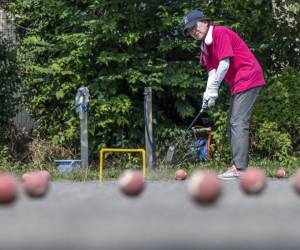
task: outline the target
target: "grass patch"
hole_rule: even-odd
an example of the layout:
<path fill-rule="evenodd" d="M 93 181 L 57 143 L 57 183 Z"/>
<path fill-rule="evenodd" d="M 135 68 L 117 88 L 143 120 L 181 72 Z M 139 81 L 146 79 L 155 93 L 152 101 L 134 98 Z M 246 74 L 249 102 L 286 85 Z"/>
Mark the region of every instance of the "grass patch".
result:
<path fill-rule="evenodd" d="M 95 181 L 99 180 L 99 169 L 98 164 L 91 164 L 87 169 L 82 168 L 67 174 L 62 174 L 55 168 L 53 163 L 45 164 L 40 166 L 35 164 L 28 164 L 24 165 L 20 164 L 14 164 L 8 162 L 4 163 L 0 163 L 0 172 L 12 172 L 17 178 L 21 178 L 22 175 L 27 172 L 39 170 L 48 170 L 54 181 L 59 181 L 66 180 L 78 182 L 91 181 Z M 219 173 L 225 171 L 227 168 L 228 164 L 211 160 L 210 161 L 194 163 L 189 163 L 173 165 L 163 165 L 159 164 L 155 172 L 151 169 L 147 169 L 147 180 L 155 181 L 156 180 L 174 180 L 175 170 L 181 168 L 187 171 L 190 176 L 193 171 L 200 169 L 211 169 Z M 285 163 L 264 159 L 253 159 L 249 162 L 249 166 L 257 166 L 265 170 L 267 176 L 271 177 L 275 177 L 276 170 L 280 167 L 284 167 L 285 170 L 288 177 L 294 174 L 296 170 L 300 167 L 300 158 L 288 158 Z M 140 164 L 120 164 L 106 164 L 103 170 L 103 176 L 104 180 L 117 180 L 122 172 L 127 169 L 142 169 Z"/>

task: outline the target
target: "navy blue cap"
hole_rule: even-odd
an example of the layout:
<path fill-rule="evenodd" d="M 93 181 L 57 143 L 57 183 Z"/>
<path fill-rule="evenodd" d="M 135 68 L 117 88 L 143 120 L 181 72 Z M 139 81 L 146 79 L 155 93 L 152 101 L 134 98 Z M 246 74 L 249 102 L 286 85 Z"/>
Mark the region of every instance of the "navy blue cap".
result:
<path fill-rule="evenodd" d="M 192 27 L 199 21 L 211 20 L 210 19 L 210 18 L 204 15 L 202 11 L 196 10 L 192 10 L 185 15 L 183 19 L 184 28 L 183 32 L 186 37 L 187 33 L 187 30 Z"/>

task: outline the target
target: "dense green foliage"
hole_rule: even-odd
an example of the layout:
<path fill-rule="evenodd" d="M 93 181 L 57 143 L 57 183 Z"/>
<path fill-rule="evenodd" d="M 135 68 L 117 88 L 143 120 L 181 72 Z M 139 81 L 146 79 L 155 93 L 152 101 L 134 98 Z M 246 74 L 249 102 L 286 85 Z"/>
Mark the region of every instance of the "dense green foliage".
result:
<path fill-rule="evenodd" d="M 262 64 L 270 87 L 263 91 L 253 119 L 252 153 L 274 157 L 285 156 L 297 149 L 300 117 L 297 108 L 299 76 L 298 72 L 300 63 L 299 38 L 300 14 L 298 1 L 286 1 L 286 6 L 277 0 L 277 9 L 273 9 L 271 0 L 244 0 L 210 1 L 155 0 L 151 1 L 91 0 L 78 1 L 74 0 L 16 0 L 10 6 L 11 10 L 17 14 L 18 33 L 20 38 L 18 59 L 21 67 L 23 101 L 36 122 L 39 133 L 45 136 L 51 136 L 53 142 L 78 146 L 79 136 L 79 120 L 74 109 L 74 98 L 78 87 L 83 86 L 89 87 L 92 98 L 89 111 L 89 125 L 90 151 L 95 157 L 98 149 L 104 145 L 115 146 L 143 146 L 143 88 L 152 85 L 155 133 L 157 141 L 165 129 L 188 125 L 199 109 L 205 84 L 206 74 L 198 65 L 199 46 L 189 38 L 182 37 L 182 17 L 189 9 L 200 8 L 216 22 L 230 27 L 239 33 L 246 41 Z M 216 147 L 215 156 L 224 160 L 230 156 L 226 140 L 226 111 L 228 103 L 228 90 L 224 86 L 216 108 L 210 110 L 204 122 L 213 126 Z M 275 145 L 270 143 L 270 138 L 276 141 Z M 285 70 L 286 65 L 292 68 Z"/>
<path fill-rule="evenodd" d="M 288 68 L 286 68 L 277 75 L 273 77 L 272 81 L 269 87 L 264 90 L 258 103 L 255 112 L 253 126 L 253 130 L 258 132 L 254 136 L 253 140 L 255 143 L 255 147 L 261 152 L 267 152 L 267 155 L 280 157 L 289 155 L 292 151 L 292 146 L 295 151 L 299 151 L 300 121 L 300 75 L 299 70 Z"/>

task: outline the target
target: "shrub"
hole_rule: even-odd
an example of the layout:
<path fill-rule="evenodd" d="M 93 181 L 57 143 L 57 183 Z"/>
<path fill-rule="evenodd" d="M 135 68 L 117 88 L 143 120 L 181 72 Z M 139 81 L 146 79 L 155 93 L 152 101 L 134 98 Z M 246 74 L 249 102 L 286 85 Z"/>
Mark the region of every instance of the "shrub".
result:
<path fill-rule="evenodd" d="M 253 141 L 252 143 L 253 151 L 260 154 L 260 156 L 267 157 L 270 159 L 283 161 L 290 156 L 292 148 L 292 144 L 290 135 L 286 132 L 283 132 L 278 129 L 277 123 L 273 122 L 263 122 L 255 131 L 254 135 L 252 139 Z"/>
<path fill-rule="evenodd" d="M 261 91 L 254 111 L 253 122 L 255 128 L 259 127 L 259 124 L 265 123 L 265 131 L 268 123 L 270 125 L 270 129 L 274 129 L 274 121 L 276 124 L 276 131 L 280 132 L 284 135 L 288 134 L 290 138 L 294 151 L 299 151 L 300 133 L 300 72 L 295 68 L 284 68 L 281 72 L 269 79 L 267 87 Z"/>

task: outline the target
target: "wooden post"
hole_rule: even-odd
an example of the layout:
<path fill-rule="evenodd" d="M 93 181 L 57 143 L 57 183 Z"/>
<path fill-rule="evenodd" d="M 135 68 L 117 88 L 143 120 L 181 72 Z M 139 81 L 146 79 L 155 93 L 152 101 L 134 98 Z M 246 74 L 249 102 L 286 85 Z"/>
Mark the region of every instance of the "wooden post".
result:
<path fill-rule="evenodd" d="M 81 136 L 81 166 L 84 167 L 88 167 L 88 133 L 87 116 L 87 112 L 84 112 L 83 115 L 83 119 L 80 120 Z"/>
<path fill-rule="evenodd" d="M 146 157 L 147 166 L 148 170 L 151 167 L 156 170 L 155 150 L 153 137 L 152 122 L 152 91 L 151 87 L 145 87 L 144 92 L 144 107 L 145 127 L 145 137 Z"/>
<path fill-rule="evenodd" d="M 81 154 L 81 166 L 84 167 L 88 167 L 88 113 L 88 104 L 90 97 L 89 91 L 87 87 L 81 87 L 77 90 L 76 99 L 75 97 L 76 106 L 76 110 L 79 114 L 80 124 L 80 132 Z"/>

